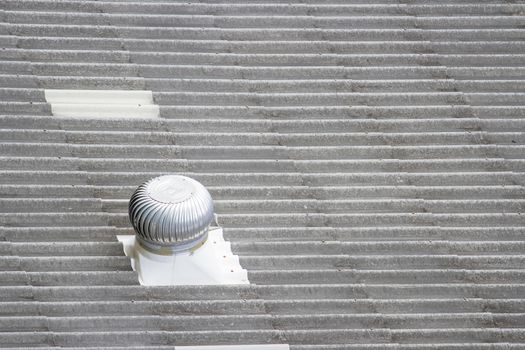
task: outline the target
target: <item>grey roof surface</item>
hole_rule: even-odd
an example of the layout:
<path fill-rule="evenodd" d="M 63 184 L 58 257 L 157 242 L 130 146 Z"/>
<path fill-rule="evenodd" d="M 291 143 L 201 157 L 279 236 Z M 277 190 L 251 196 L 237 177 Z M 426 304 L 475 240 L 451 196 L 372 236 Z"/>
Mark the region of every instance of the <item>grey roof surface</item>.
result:
<path fill-rule="evenodd" d="M 525 4 L 519 1 L 506 1 L 268 0 L 140 1 L 4 0 L 0 1 L 0 212 L 0 347 L 132 347 L 211 344 L 290 343 L 292 349 L 525 349 L 525 175 L 525 49 Z M 248 286 L 141 287 L 114 235 L 132 233 L 126 214 L 128 197 L 139 183 L 166 172 L 188 175 L 205 184 L 213 195 L 221 226 L 253 284 Z M 162 113 L 158 120 L 98 120 L 53 117 L 44 96 L 43 88 L 152 90 Z"/>

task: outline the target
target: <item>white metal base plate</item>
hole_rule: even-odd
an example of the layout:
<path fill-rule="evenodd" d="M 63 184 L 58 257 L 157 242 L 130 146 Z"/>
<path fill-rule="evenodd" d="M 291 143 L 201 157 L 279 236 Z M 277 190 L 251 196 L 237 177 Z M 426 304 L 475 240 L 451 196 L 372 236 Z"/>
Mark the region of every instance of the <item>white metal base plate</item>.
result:
<path fill-rule="evenodd" d="M 224 240 L 222 228 L 218 227 L 211 227 L 207 239 L 204 243 L 193 250 L 162 255 L 153 253 L 143 248 L 136 240 L 134 235 L 120 235 L 116 237 L 123 245 L 126 256 L 130 257 L 133 270 L 138 272 L 139 281 L 142 285 L 153 286 L 180 285 L 213 285 L 236 284 L 249 284 L 247 271 L 241 267 L 238 256 L 232 253 L 230 243 Z"/>

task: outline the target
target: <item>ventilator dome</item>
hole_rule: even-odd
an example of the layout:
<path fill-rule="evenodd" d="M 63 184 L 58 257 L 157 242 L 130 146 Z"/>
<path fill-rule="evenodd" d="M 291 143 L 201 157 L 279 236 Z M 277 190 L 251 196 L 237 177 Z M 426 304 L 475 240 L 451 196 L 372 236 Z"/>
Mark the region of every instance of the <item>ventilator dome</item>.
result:
<path fill-rule="evenodd" d="M 188 177 L 176 175 L 167 175 L 152 179 L 139 186 L 132 196 L 129 203 L 129 218 L 136 232 L 137 239 L 142 246 L 153 251 L 158 251 L 162 248 L 168 248 L 175 252 L 192 248 L 206 239 L 209 226 L 213 219 L 214 210 L 212 198 L 204 186 L 195 180 Z"/>

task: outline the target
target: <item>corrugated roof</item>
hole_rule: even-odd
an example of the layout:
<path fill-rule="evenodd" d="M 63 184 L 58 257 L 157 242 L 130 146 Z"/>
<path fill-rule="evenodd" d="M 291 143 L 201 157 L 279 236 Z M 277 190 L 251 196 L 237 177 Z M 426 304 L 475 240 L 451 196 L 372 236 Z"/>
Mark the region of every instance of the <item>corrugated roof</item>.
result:
<path fill-rule="evenodd" d="M 174 1 L 3 0 L 0 6 L 0 129 L 0 238 L 0 347 L 158 347 L 171 345 L 289 343 L 293 349 L 525 349 L 525 283 L 524 150 L 525 3 L 518 1 L 358 1 Z M 206 185 L 214 198 L 220 223 L 253 284 L 248 286 L 141 287 L 115 235 L 131 233 L 126 211 L 128 197 L 139 183 L 166 172 L 191 176 Z M 162 118 L 146 120 L 99 120 L 52 116 L 43 94 L 49 89 L 152 89 Z"/>

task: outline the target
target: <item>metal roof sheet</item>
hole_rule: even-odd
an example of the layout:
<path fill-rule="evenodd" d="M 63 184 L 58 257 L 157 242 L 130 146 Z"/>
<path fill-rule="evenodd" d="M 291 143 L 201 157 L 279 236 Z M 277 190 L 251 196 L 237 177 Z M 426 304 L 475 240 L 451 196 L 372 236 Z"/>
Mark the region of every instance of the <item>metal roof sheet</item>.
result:
<path fill-rule="evenodd" d="M 0 5 L 0 230 L 0 347 L 172 349 L 174 345 L 199 345 L 284 343 L 295 349 L 525 349 L 524 141 L 525 5 L 522 1 L 422 0 L 407 1 L 231 0 L 175 1 L 5 0 Z M 140 286 L 116 236 L 131 233 L 126 211 L 128 198 L 139 183 L 168 172 L 191 176 L 206 185 L 216 202 L 219 223 L 248 274 L 252 285 L 152 287 Z M 114 118 L 105 120 L 52 115 L 44 89 L 76 89 L 151 90 L 161 118 Z"/>

